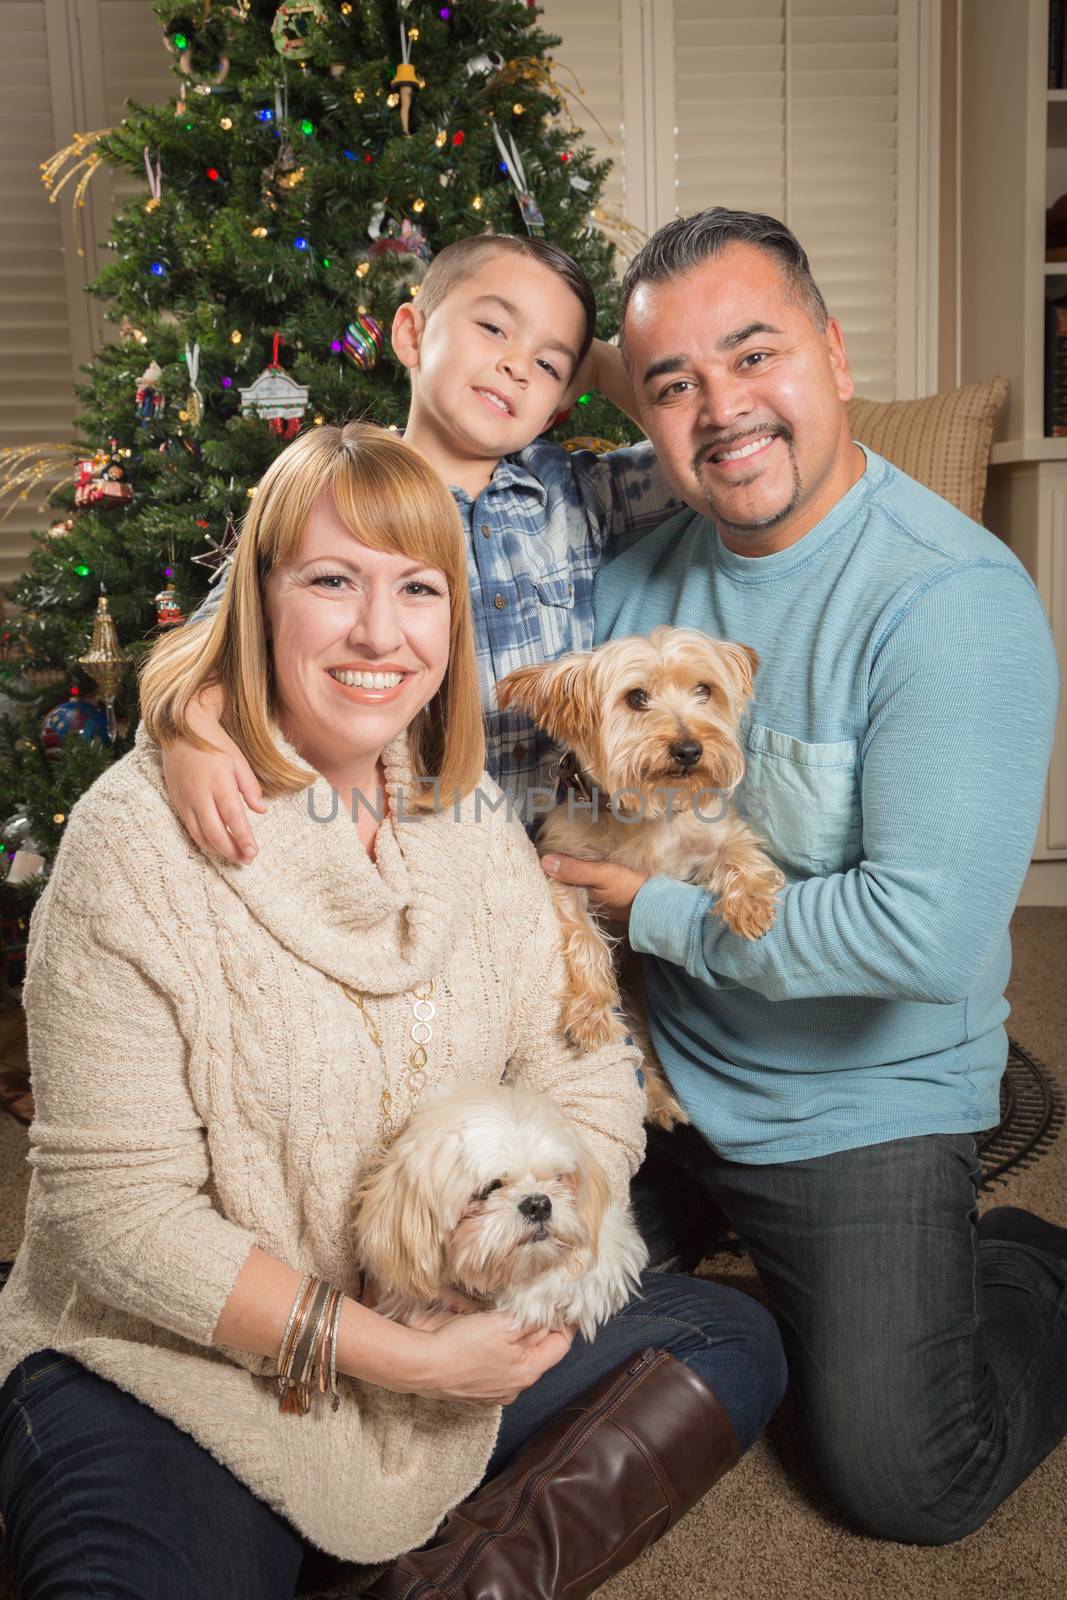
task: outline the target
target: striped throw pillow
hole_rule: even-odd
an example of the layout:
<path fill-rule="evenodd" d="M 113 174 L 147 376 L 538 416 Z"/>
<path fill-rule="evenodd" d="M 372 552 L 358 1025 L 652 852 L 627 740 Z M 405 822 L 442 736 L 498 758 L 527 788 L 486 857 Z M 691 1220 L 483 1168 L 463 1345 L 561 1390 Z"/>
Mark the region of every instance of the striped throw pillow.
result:
<path fill-rule="evenodd" d="M 1008 385 L 1004 377 L 993 377 L 923 399 L 888 402 L 879 402 L 855 398 L 847 406 L 852 436 L 979 522 L 982 518 L 989 456 L 995 418 L 1007 395 Z"/>

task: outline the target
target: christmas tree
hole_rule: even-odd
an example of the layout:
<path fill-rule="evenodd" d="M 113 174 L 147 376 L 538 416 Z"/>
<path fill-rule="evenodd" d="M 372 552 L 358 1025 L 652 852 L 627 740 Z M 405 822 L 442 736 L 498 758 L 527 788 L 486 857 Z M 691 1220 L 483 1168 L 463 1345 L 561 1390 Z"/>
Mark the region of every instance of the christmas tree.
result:
<path fill-rule="evenodd" d="M 154 8 L 175 63 L 176 96 L 162 107 L 129 106 L 120 127 L 79 140 L 45 169 L 46 184 L 90 175 L 96 159 L 148 180 L 147 194 L 126 204 L 110 223 L 111 262 L 92 286 L 119 332 L 86 370 L 78 446 L 67 446 L 75 483 L 53 494 L 53 525 L 37 537 L 28 569 L 9 595 L 17 609 L 0 630 L 0 839 L 9 859 L 17 849 L 52 860 L 72 804 L 108 763 L 128 750 L 136 724 L 136 664 L 163 628 L 181 624 L 207 588 L 263 470 L 299 429 L 354 416 L 401 427 L 409 389 L 386 338 L 395 306 L 414 294 L 434 252 L 473 231 L 543 233 L 579 259 L 597 290 L 604 338 L 617 327 L 613 244 L 593 223 L 607 165 L 596 162 L 579 129 L 581 102 L 564 87 L 536 12 L 520 0 L 231 0 L 158 0 Z M 632 438 L 626 419 L 592 395 L 559 431 L 561 435 Z M 24 493 L 46 468 L 48 452 L 28 450 L 0 462 L 10 494 Z M 40 876 L 0 886 L 0 916 L 22 916 L 43 882 Z"/>

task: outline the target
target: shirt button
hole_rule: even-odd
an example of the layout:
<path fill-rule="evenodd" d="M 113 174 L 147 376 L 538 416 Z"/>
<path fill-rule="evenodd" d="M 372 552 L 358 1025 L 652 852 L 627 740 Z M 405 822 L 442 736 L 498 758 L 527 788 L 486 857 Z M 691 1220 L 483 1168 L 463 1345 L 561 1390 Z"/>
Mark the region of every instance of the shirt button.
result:
<path fill-rule="evenodd" d="M 527 752 L 526 746 L 520 743 L 514 747 L 513 754 L 516 763 L 520 763 L 525 759 Z"/>
<path fill-rule="evenodd" d="M 491 531 L 490 524 L 484 523 L 481 526 L 481 532 L 484 537 L 490 537 Z"/>
<path fill-rule="evenodd" d="M 506 606 L 507 602 L 504 596 L 497 594 L 494 599 L 494 605 L 496 609 L 503 610 Z"/>

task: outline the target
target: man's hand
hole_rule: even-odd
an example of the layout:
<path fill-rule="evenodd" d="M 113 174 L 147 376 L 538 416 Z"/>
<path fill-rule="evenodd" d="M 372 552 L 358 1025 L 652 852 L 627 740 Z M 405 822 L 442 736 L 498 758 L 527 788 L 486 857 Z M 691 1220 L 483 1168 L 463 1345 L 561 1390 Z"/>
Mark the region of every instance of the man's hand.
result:
<path fill-rule="evenodd" d="M 590 906 L 613 921 L 624 925 L 628 924 L 632 903 L 643 884 L 648 881 L 648 875 L 616 863 L 595 863 L 568 856 L 549 854 L 542 858 L 541 865 L 547 876 L 556 881 L 587 889 Z"/>

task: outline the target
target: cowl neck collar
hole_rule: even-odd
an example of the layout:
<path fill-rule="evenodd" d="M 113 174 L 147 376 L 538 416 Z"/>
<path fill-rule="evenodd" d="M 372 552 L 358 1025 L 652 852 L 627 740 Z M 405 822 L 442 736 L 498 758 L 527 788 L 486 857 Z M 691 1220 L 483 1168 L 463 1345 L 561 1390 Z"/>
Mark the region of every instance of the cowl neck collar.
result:
<path fill-rule="evenodd" d="M 268 800 L 266 813 L 247 816 L 259 851 L 253 863 L 240 867 L 206 855 L 203 860 L 245 904 L 254 918 L 294 955 L 336 980 L 372 994 L 391 994 L 425 981 L 438 971 L 453 941 L 453 930 L 468 917 L 488 870 L 489 810 L 478 820 L 476 791 L 459 802 L 444 795 L 435 813 L 414 815 L 411 808 L 416 792 L 406 734 L 383 751 L 387 808 L 375 840 L 376 861 L 369 858 L 351 818 L 321 775 L 305 790 Z M 146 777 L 166 795 L 160 751 L 139 730 L 136 747 Z M 280 752 L 300 767 L 307 765 L 276 729 L 275 740 Z"/>

